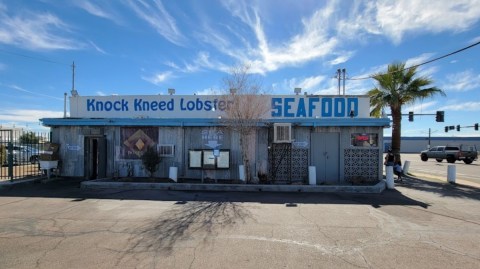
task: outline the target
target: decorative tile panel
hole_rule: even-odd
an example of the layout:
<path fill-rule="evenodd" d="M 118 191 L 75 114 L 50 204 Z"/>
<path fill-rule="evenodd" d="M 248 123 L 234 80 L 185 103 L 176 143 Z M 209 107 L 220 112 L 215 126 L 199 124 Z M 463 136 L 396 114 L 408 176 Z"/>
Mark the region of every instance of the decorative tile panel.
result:
<path fill-rule="evenodd" d="M 345 180 L 353 183 L 370 182 L 378 180 L 379 170 L 379 166 L 380 154 L 378 149 L 344 149 L 344 170 Z"/>
<path fill-rule="evenodd" d="M 282 182 L 303 181 L 307 178 L 308 174 L 308 148 L 292 148 L 292 145 L 288 143 L 276 143 L 271 146 L 269 157 L 269 176 L 272 181 L 277 182 Z"/>

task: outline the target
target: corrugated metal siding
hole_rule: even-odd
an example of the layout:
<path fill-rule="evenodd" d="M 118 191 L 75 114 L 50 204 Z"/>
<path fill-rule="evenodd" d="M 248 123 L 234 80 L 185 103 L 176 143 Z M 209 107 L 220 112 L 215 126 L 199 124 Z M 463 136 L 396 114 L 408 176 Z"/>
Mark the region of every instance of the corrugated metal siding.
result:
<path fill-rule="evenodd" d="M 178 178 L 198 178 L 207 177 L 221 179 L 234 179 L 239 178 L 238 167 L 242 162 L 239 135 L 224 127 L 179 127 L 159 127 L 158 144 L 173 144 L 175 148 L 175 157 L 164 157 L 155 176 L 160 177 L 168 177 L 169 167 L 174 166 L 178 167 Z M 92 126 L 88 127 L 82 126 L 63 126 L 59 127 L 52 127 L 52 141 L 61 144 L 60 155 L 62 161 L 61 174 L 67 176 L 84 177 L 84 137 L 105 135 L 107 142 L 107 176 L 116 176 L 124 177 L 129 174 L 138 177 L 148 176 L 144 169 L 141 160 L 130 160 L 120 159 L 120 150 L 122 146 L 120 139 L 120 131 L 122 127 L 116 126 Z M 340 159 L 339 170 L 340 182 L 344 182 L 344 172 L 345 160 L 343 154 L 345 149 L 352 148 L 350 133 L 379 133 L 379 144 L 377 148 L 381 157 L 383 149 L 383 127 L 310 127 L 294 126 L 292 136 L 296 143 L 307 143 L 307 149 L 311 151 L 311 132 L 336 132 L 340 134 Z M 197 170 L 188 168 L 188 149 L 208 149 L 207 144 L 209 140 L 217 140 L 220 145 L 219 149 L 230 149 L 230 170 Z M 257 172 L 268 168 L 269 147 L 273 138 L 273 128 L 264 127 L 257 130 L 256 134 L 251 136 L 250 145 L 251 149 L 250 160 L 252 175 L 257 176 Z M 382 178 L 382 167 L 380 159 L 378 178 Z M 309 152 L 308 166 L 311 161 L 311 152 Z M 221 132 L 221 138 L 212 136 Z"/>

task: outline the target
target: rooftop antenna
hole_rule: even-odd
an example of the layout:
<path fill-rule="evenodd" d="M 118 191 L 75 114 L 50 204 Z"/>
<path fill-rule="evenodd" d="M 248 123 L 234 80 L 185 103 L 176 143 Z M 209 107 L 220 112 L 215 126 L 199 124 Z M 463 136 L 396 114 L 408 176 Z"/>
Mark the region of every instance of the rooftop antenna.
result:
<path fill-rule="evenodd" d="M 78 92 L 75 89 L 75 64 L 73 60 L 72 67 L 72 86 L 71 95 L 74 97 L 78 96 Z"/>

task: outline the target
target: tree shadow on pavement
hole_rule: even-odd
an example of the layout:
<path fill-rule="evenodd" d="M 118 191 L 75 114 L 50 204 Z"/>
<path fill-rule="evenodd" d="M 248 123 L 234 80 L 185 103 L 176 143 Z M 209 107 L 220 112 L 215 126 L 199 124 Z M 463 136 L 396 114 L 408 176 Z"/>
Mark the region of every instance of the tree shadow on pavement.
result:
<path fill-rule="evenodd" d="M 480 200 L 480 189 L 466 185 L 459 184 L 455 184 L 439 182 L 434 182 L 425 180 L 409 175 L 410 176 L 405 176 L 403 181 L 398 183 L 400 187 L 401 186 L 410 189 L 434 193 L 441 195 L 442 197 L 467 198 L 476 200 Z"/>
<path fill-rule="evenodd" d="M 206 241 L 213 236 L 217 235 L 220 230 L 233 226 L 237 224 L 245 223 L 247 219 L 252 218 L 251 213 L 243 208 L 242 204 L 225 201 L 196 202 L 178 201 L 173 208 L 163 212 L 160 217 L 138 228 L 138 235 L 130 239 L 130 245 L 128 253 L 159 252 L 168 255 L 172 252 L 174 247 L 178 244 L 184 247 L 190 247 L 195 248 L 194 242 L 199 240 Z"/>

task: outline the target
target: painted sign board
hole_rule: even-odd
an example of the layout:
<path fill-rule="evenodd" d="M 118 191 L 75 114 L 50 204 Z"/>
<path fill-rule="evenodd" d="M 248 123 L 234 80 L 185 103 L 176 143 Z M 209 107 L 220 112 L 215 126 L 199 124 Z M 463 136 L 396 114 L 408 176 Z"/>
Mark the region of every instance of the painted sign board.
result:
<path fill-rule="evenodd" d="M 220 95 L 129 95 L 122 96 L 117 95 L 113 96 L 80 96 L 70 97 L 70 117 L 79 118 L 219 118 L 234 104 L 227 97 Z M 362 118 L 368 118 L 370 110 L 368 96 L 344 96 L 290 95 L 261 96 L 267 99 L 266 105 L 272 108 L 265 114 L 264 119 L 301 118 L 348 118 L 352 116 Z"/>

